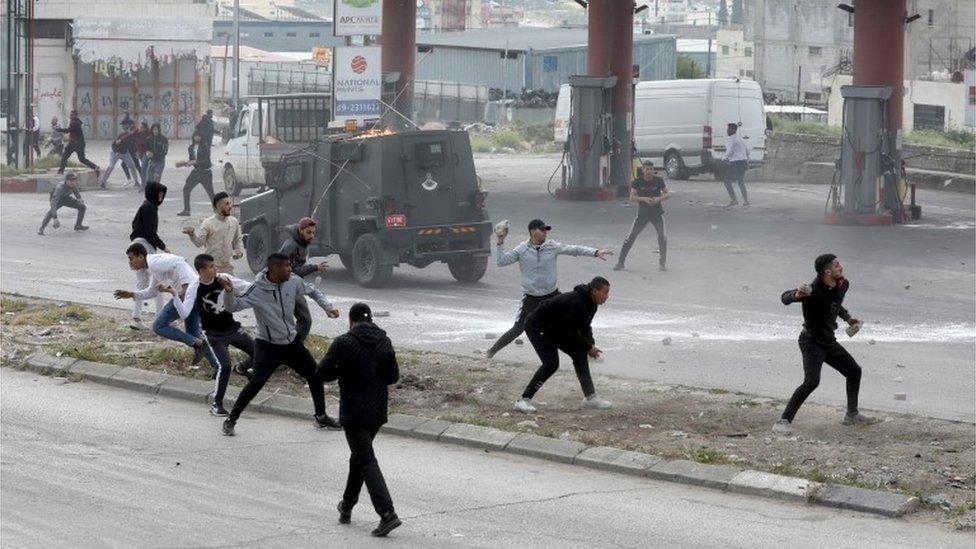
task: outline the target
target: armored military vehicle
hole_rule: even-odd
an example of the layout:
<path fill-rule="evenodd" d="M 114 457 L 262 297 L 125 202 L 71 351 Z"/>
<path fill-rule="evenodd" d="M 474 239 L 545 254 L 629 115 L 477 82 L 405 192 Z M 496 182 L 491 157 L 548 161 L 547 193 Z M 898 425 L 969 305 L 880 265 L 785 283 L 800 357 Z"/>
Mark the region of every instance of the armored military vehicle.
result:
<path fill-rule="evenodd" d="M 405 263 L 421 269 L 437 261 L 446 263 L 455 280 L 466 284 L 480 280 L 486 271 L 492 228 L 485 207 L 485 194 L 476 175 L 467 132 L 455 131 L 412 131 L 399 133 L 380 132 L 328 136 L 299 150 L 287 151 L 274 161 L 273 175 L 267 179 L 270 189 L 240 202 L 241 218 L 248 264 L 255 273 L 263 267 L 267 256 L 277 250 L 285 237 L 283 228 L 308 215 L 317 221 L 317 235 L 309 247 L 309 257 L 336 255 L 363 287 L 382 287 L 390 280 L 394 266 Z"/>

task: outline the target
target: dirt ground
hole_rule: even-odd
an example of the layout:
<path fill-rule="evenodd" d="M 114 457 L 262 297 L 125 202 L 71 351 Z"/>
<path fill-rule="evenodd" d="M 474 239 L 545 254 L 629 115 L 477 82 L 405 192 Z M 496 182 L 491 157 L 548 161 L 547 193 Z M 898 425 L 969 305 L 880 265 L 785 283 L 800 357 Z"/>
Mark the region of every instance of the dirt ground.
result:
<path fill-rule="evenodd" d="M 976 481 L 976 450 L 974 425 L 899 414 L 879 414 L 885 421 L 872 427 L 842 427 L 843 409 L 806 403 L 790 438 L 772 436 L 770 428 L 784 405 L 783 401 L 721 391 L 706 390 L 596 375 L 593 379 L 601 394 L 615 402 L 612 411 L 585 411 L 580 408 L 581 393 L 571 368 L 567 363 L 537 396 L 538 414 L 524 415 L 510 409 L 537 365 L 398 349 L 402 380 L 391 392 L 391 411 L 520 431 L 707 463 L 728 463 L 777 473 L 921 496 L 924 506 L 911 520 L 939 520 L 951 528 L 973 530 L 976 519 L 974 488 Z M 209 379 L 209 368 L 191 369 L 189 349 L 127 326 L 125 311 L 95 308 L 4 294 L 0 310 L 0 359 L 4 366 L 16 366 L 37 349 L 94 361 L 120 364 L 202 379 Z M 282 368 L 264 390 L 307 396 L 304 380 Z M 312 335 L 307 343 L 314 356 L 321 357 L 330 343 L 324 338 Z M 338 388 L 327 385 L 327 396 L 335 402 Z M 230 382 L 241 387 L 247 380 L 234 375 Z"/>

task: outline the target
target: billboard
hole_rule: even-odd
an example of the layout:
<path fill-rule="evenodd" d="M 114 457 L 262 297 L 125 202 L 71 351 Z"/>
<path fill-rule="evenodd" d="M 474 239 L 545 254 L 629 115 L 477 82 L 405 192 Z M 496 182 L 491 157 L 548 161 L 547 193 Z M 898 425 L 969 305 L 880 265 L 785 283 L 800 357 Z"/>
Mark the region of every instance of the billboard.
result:
<path fill-rule="evenodd" d="M 334 59 L 334 92 L 335 102 L 334 119 L 338 121 L 356 119 L 360 125 L 366 120 L 379 118 L 382 113 L 380 100 L 382 91 L 381 46 L 366 46 L 364 47 L 337 47 Z"/>
<path fill-rule="evenodd" d="M 334 17 L 334 36 L 382 35 L 382 0 L 335 0 Z"/>

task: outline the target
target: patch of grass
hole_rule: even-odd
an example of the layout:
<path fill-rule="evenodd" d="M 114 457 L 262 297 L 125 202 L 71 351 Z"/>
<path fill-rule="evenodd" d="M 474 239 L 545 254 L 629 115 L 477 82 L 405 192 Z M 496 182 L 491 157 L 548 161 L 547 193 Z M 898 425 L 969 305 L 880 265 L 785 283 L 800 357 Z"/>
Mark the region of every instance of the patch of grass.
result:
<path fill-rule="evenodd" d="M 81 321 L 86 321 L 92 319 L 92 314 L 89 309 L 80 305 L 72 304 L 63 307 L 52 306 L 24 313 L 13 319 L 11 325 L 26 325 L 49 326 L 57 325 L 62 322 Z"/>
<path fill-rule="evenodd" d="M 189 365 L 193 358 L 193 352 L 185 344 L 178 347 L 170 346 L 153 349 L 147 354 L 142 357 L 142 361 L 146 364 L 157 366 L 174 364 L 181 365 Z"/>
<path fill-rule="evenodd" d="M 719 451 L 704 447 L 693 449 L 686 450 L 685 455 L 686 459 L 700 463 L 707 464 L 729 464 L 734 462 L 727 455 Z"/>
<path fill-rule="evenodd" d="M 509 148 L 518 149 L 525 140 L 517 130 L 509 128 L 503 128 L 495 131 L 490 137 L 491 143 L 498 148 Z"/>
<path fill-rule="evenodd" d="M 487 136 L 481 135 L 470 135 L 470 141 L 472 152 L 479 153 L 488 153 L 495 149 L 491 141 Z"/>
<path fill-rule="evenodd" d="M 63 345 L 55 352 L 59 352 L 66 356 L 78 359 L 93 362 L 122 365 L 124 361 L 122 356 L 106 353 L 103 345 L 92 343 L 84 343 L 77 345 Z"/>
<path fill-rule="evenodd" d="M 775 130 L 790 133 L 836 137 L 840 137 L 841 133 L 841 128 L 837 126 L 830 126 L 826 124 L 811 122 L 802 122 L 791 120 L 783 117 L 773 116 L 771 118 L 773 126 Z"/>
<path fill-rule="evenodd" d="M 734 402 L 732 404 L 737 407 L 757 407 L 761 404 L 750 398 L 744 398 L 746 399 L 741 399 Z"/>
<path fill-rule="evenodd" d="M 331 343 L 331 339 L 320 335 L 313 334 L 309 334 L 305 341 L 305 345 L 313 357 L 318 360 L 326 354 Z"/>
<path fill-rule="evenodd" d="M 0 313 L 4 313 L 9 312 L 14 313 L 21 312 L 27 309 L 28 304 L 25 300 L 16 299 L 2 298 L 0 301 Z"/>
<path fill-rule="evenodd" d="M 904 142 L 917 145 L 946 148 L 973 150 L 976 145 L 976 134 L 968 130 L 951 130 L 943 132 L 928 130 L 918 130 L 904 134 Z"/>
<path fill-rule="evenodd" d="M 7 165 L 0 166 L 0 176 L 7 177 L 25 174 L 30 174 L 48 171 L 60 167 L 60 157 L 55 155 L 46 155 L 37 160 L 33 166 L 20 169 Z M 82 165 L 70 160 L 65 166 L 72 168 L 82 167 Z"/>

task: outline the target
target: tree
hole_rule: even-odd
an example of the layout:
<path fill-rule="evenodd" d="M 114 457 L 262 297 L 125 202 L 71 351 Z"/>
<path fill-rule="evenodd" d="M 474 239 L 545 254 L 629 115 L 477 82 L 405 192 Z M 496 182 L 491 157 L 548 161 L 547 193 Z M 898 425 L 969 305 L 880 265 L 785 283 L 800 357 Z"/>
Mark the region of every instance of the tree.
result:
<path fill-rule="evenodd" d="M 706 77 L 704 71 L 689 55 L 679 53 L 676 58 L 676 77 L 679 79 L 698 79 Z"/>
<path fill-rule="evenodd" d="M 719 7 L 718 14 L 718 22 L 720 25 L 724 25 L 728 24 L 728 8 L 726 0 L 721 0 Z"/>
<path fill-rule="evenodd" d="M 732 4 L 731 19 L 731 23 L 734 25 L 741 25 L 743 22 L 743 4 L 742 0 L 733 0 Z"/>

